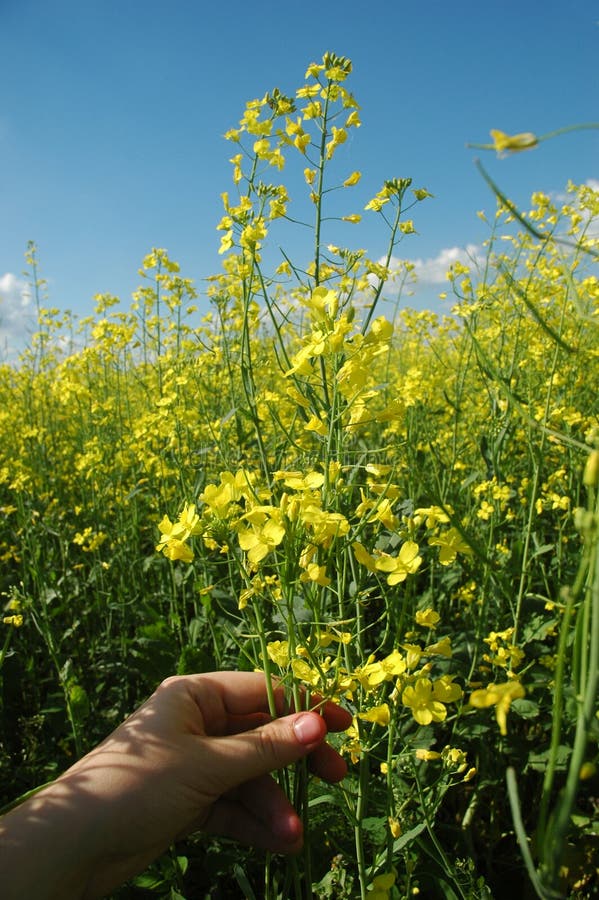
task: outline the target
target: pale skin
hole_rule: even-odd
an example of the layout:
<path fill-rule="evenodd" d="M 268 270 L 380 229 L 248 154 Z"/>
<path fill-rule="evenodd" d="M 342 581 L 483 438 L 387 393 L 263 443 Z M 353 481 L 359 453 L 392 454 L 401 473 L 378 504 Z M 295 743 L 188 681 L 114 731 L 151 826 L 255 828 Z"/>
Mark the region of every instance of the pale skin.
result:
<path fill-rule="evenodd" d="M 319 710 L 284 714 L 283 690 L 274 689 L 278 718 L 270 717 L 265 676 L 259 673 L 220 672 L 168 678 L 153 695 L 103 742 L 50 785 L 0 819 L 0 879 L 3 900 L 23 900 L 24 896 L 47 900 L 91 900 L 102 897 L 145 868 L 176 840 L 199 829 L 278 853 L 296 853 L 302 848 L 302 822 L 271 773 L 308 756 L 312 772 L 332 783 L 344 778 L 347 764 L 325 741 L 327 731 L 342 731 L 351 725 L 351 715 L 333 703 L 322 704 Z"/>

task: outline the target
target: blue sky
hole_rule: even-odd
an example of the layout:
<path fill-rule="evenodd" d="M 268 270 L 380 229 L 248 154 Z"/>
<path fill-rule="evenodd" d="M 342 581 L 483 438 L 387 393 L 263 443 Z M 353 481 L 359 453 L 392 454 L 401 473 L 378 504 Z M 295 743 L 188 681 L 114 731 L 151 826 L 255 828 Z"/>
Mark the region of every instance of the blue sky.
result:
<path fill-rule="evenodd" d="M 434 280 L 453 249 L 480 244 L 486 235 L 476 210 L 494 210 L 494 200 L 474 167 L 475 152 L 465 147 L 467 141 L 487 141 L 490 129 L 541 134 L 566 125 L 598 120 L 599 3 L 585 0 L 454 2 L 358 2 L 331 0 L 324 4 L 246 2 L 208 3 L 185 0 L 0 0 L 0 29 L 3 75 L 0 86 L 0 339 L 15 343 L 26 324 L 22 298 L 24 255 L 28 239 L 37 242 L 43 276 L 48 280 L 48 304 L 88 315 L 96 292 L 116 293 L 126 305 L 139 282 L 138 267 L 151 246 L 164 247 L 202 290 L 203 278 L 219 270 L 217 223 L 222 214 L 220 192 L 231 189 L 231 146 L 221 136 L 238 122 L 246 101 L 277 86 L 288 94 L 302 83 L 306 66 L 329 50 L 352 58 L 354 69 L 347 86 L 359 101 L 363 125 L 339 152 L 348 172 L 358 168 L 364 175 L 352 198 L 357 212 L 387 178 L 409 176 L 436 196 L 416 209 L 415 223 L 418 233 L 402 243 L 401 256 L 422 261 L 423 284 L 418 302 L 432 303 L 443 286 Z M 533 190 L 561 193 L 568 179 L 580 183 L 599 179 L 599 132 L 589 131 L 559 137 L 530 152 L 502 159 L 485 153 L 483 164 L 511 197 L 524 205 Z M 341 225 L 334 242 L 365 248 L 374 259 L 384 253 L 384 235 L 370 217 L 359 226 Z M 290 231 L 285 248 L 293 256 L 295 239 Z"/>

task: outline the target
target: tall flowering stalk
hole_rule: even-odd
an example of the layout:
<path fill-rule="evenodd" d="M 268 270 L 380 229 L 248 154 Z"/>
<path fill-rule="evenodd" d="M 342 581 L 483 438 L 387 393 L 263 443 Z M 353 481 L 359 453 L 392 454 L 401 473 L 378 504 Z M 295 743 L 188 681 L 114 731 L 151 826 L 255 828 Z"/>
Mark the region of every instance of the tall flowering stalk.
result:
<path fill-rule="evenodd" d="M 238 594 L 238 610 L 256 637 L 253 663 L 283 680 L 295 704 L 301 703 L 303 689 L 350 702 L 356 717 L 343 749 L 359 768 L 354 789 L 346 794 L 349 820 L 353 822 L 359 892 L 366 898 L 380 862 L 368 861 L 363 824 L 369 816 L 370 759 L 385 734 L 395 735 L 402 715 L 424 726 L 447 718 L 447 705 L 460 700 L 463 690 L 446 675 L 430 680 L 435 658 L 451 657 L 450 642 L 409 645 L 407 657 L 400 650 L 403 593 L 422 563 L 414 528 L 397 513 L 400 495 L 382 451 L 367 446 L 374 429 L 404 413 L 405 401 L 381 388 L 379 373 L 389 355 L 395 326 L 376 311 L 390 273 L 389 264 L 398 242 L 415 230 L 406 210 L 430 196 L 425 189 L 411 190 L 411 178 L 389 179 L 364 209 L 379 215 L 389 230 L 388 247 L 380 263 L 368 260 L 363 253 L 325 243 L 330 195 L 335 188 L 351 189 L 361 181 L 357 171 L 335 183 L 338 148 L 346 142 L 349 129 L 360 127 L 358 104 L 344 85 L 352 69 L 348 59 L 329 54 L 307 69 L 306 82 L 292 99 L 276 91 L 248 104 L 238 126 L 226 134 L 237 150 L 231 161 L 237 198 L 223 194 L 225 213 L 219 224 L 224 273 L 212 279 L 211 293 L 221 322 L 235 323 L 226 339 L 228 365 L 238 363 L 243 396 L 236 418 L 250 424 L 255 441 L 252 464 L 221 474 L 220 483 L 207 484 L 198 499 L 199 519 L 194 507 L 185 507 L 176 523 L 163 518 L 159 548 L 169 558 L 192 561 L 188 540 L 201 535 L 206 548 L 226 555 Z M 313 216 L 314 250 L 310 263 L 294 264 L 285 254 L 273 276 L 266 276 L 262 256 L 268 232 L 280 218 L 293 222 L 286 187 L 262 180 L 268 171 L 282 171 L 290 154 L 299 154 Z M 308 778 L 305 769 L 296 773 L 295 800 L 303 810 L 306 835 L 303 881 L 293 878 L 296 893 L 312 896 Z M 279 370 L 265 369 L 254 335 L 263 322 L 273 338 Z M 381 646 L 392 651 L 374 655 L 380 622 L 388 620 Z M 388 767 L 389 811 L 394 811 L 391 762 Z M 456 538 L 451 559 L 471 548 Z M 351 213 L 331 218 L 355 224 L 362 215 Z M 370 612 L 369 596 L 381 593 L 383 603 Z M 431 610 L 421 621 L 434 625 L 439 617 Z"/>

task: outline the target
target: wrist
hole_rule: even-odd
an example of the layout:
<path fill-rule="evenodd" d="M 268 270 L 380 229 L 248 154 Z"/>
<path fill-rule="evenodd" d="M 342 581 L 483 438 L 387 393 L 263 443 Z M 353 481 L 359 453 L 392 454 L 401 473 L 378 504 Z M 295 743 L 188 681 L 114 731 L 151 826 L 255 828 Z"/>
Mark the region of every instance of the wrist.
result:
<path fill-rule="evenodd" d="M 4 900 L 20 900 L 24 897 L 35 897 L 43 900 L 77 900 L 86 896 L 86 887 L 93 871 L 96 857 L 98 833 L 94 822 L 92 804 L 81 803 L 81 793 L 78 788 L 76 800 L 73 787 L 67 774 L 0 819 L 0 880 L 2 884 Z"/>

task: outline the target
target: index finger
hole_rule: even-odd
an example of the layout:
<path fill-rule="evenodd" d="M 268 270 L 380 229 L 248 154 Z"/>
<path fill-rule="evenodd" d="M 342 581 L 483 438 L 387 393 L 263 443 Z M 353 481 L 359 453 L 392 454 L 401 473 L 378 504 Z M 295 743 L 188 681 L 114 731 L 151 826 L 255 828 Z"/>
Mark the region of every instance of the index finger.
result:
<path fill-rule="evenodd" d="M 229 717 L 246 716 L 257 713 L 270 714 L 266 677 L 264 673 L 231 671 L 232 672 L 217 672 L 186 676 L 199 706 L 203 707 L 206 702 L 214 702 L 215 693 L 222 704 L 223 710 Z M 322 702 L 320 695 L 311 695 L 310 707 L 322 704 L 321 709 L 329 730 L 338 731 L 346 729 L 351 723 L 351 715 L 336 704 L 330 701 Z M 283 688 L 273 680 L 275 706 L 277 717 L 294 711 L 287 702 Z"/>

